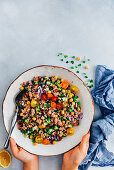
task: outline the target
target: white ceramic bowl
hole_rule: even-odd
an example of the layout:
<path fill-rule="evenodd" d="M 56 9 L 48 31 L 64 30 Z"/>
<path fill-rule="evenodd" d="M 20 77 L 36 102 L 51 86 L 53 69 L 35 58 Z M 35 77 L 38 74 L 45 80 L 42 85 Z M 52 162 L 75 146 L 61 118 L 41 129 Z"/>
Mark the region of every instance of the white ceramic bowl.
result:
<path fill-rule="evenodd" d="M 13 131 L 12 136 L 15 140 L 17 144 L 23 148 L 31 153 L 39 155 L 55 155 L 63 153 L 69 150 L 79 144 L 84 134 L 86 134 L 89 130 L 93 119 L 94 113 L 94 105 L 92 97 L 88 89 L 83 82 L 77 75 L 70 71 L 64 68 L 55 66 L 41 65 L 43 66 L 38 66 L 30 69 L 26 71 L 17 77 L 12 83 L 9 87 L 6 93 L 6 95 L 3 102 L 3 117 L 5 126 L 7 131 L 9 131 L 11 120 L 15 110 L 15 102 L 14 104 L 15 97 L 19 91 L 20 85 L 20 83 L 25 82 L 32 79 L 35 76 L 52 76 L 57 75 L 57 76 L 66 80 L 71 83 L 76 85 L 79 89 L 78 95 L 80 99 L 82 111 L 83 111 L 83 118 L 80 122 L 80 126 L 75 127 L 75 134 L 62 139 L 62 141 L 56 143 L 56 145 L 46 145 L 40 144 L 36 146 L 34 146 L 31 140 L 27 138 L 25 138 L 23 134 L 18 130 L 17 125 L 15 127 Z"/>

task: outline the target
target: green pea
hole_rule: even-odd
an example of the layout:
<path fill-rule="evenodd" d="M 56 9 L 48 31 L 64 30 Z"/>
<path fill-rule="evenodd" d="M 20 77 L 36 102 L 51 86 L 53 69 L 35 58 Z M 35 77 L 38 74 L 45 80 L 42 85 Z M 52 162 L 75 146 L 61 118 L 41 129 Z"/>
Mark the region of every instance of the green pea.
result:
<path fill-rule="evenodd" d="M 58 110 L 57 113 L 60 113 L 62 111 Z"/>
<path fill-rule="evenodd" d="M 61 100 L 58 100 L 58 103 L 61 103 Z"/>
<path fill-rule="evenodd" d="M 80 102 L 78 102 L 77 103 L 80 107 Z"/>

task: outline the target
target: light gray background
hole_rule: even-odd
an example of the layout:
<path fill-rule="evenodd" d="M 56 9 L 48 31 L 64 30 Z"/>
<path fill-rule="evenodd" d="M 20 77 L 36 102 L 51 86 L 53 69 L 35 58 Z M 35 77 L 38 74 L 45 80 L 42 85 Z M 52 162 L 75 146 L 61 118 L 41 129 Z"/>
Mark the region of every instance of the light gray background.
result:
<path fill-rule="evenodd" d="M 59 52 L 63 52 L 67 54 L 81 56 L 88 55 L 92 60 L 91 64 L 92 68 L 92 76 L 94 76 L 94 72 L 96 64 L 107 64 L 110 68 L 114 68 L 114 0 L 25 0 L 21 1 L 17 0 L 0 0 L 0 149 L 2 149 L 7 134 L 4 128 L 2 117 L 2 103 L 6 90 L 11 82 L 22 72 L 27 69 L 34 66 L 42 64 L 48 64 L 66 66 L 57 59 L 56 54 Z M 40 170 L 60 170 L 62 165 L 62 155 L 58 156 L 52 157 L 40 157 Z M 7 170 L 15 170 L 13 169 L 22 170 L 22 163 L 12 157 L 12 161 L 11 165 Z M 108 167 L 102 168 L 98 168 L 90 167 L 89 170 L 95 170 L 99 169 L 104 170 L 108 170 L 113 169 Z M 98 117 L 99 113 L 98 108 L 96 108 L 96 114 Z M 112 150 L 111 142 L 109 142 L 108 147 Z"/>

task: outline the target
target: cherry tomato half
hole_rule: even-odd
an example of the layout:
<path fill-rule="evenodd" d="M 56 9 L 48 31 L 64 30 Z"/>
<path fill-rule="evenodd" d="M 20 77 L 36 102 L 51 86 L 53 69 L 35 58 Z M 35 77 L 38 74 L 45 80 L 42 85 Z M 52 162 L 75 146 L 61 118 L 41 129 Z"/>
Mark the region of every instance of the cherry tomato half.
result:
<path fill-rule="evenodd" d="M 45 100 L 43 101 L 47 100 L 47 95 L 43 93 L 42 95 L 41 93 L 41 100 Z"/>
<path fill-rule="evenodd" d="M 58 100 L 58 97 L 57 96 L 53 96 L 52 99 L 52 101 L 54 101 Z"/>
<path fill-rule="evenodd" d="M 56 107 L 59 111 L 63 106 L 63 104 L 61 103 L 57 103 Z"/>
<path fill-rule="evenodd" d="M 52 108 L 56 108 L 56 103 L 55 102 L 51 102 L 51 106 Z"/>
<path fill-rule="evenodd" d="M 50 93 L 49 92 L 47 96 L 48 98 L 49 99 L 50 99 L 54 96 Z"/>
<path fill-rule="evenodd" d="M 36 136 L 35 141 L 37 143 L 42 143 L 43 139 L 41 136 Z"/>
<path fill-rule="evenodd" d="M 71 135 L 70 136 L 74 135 L 74 129 L 72 128 L 68 128 L 67 131 L 67 135 Z"/>
<path fill-rule="evenodd" d="M 49 143 L 51 142 L 47 139 L 43 139 L 42 144 L 47 145 L 51 144 Z"/>

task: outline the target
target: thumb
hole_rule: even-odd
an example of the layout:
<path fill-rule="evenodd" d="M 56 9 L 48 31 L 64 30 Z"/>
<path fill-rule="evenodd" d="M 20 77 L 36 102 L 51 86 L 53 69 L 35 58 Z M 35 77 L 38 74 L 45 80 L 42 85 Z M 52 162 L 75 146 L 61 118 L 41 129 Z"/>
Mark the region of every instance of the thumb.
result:
<path fill-rule="evenodd" d="M 87 152 L 89 145 L 90 132 L 87 133 L 87 134 L 83 136 L 82 140 L 79 146 L 80 150 L 84 153 L 88 153 Z"/>
<path fill-rule="evenodd" d="M 18 152 L 18 148 L 14 139 L 10 137 L 10 147 L 14 157 L 17 157 Z"/>

